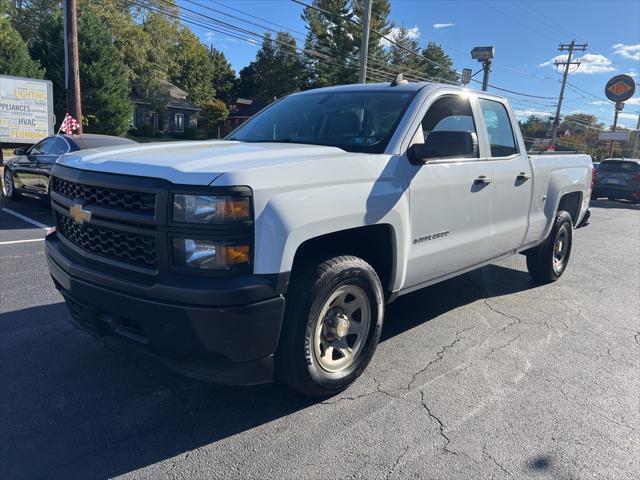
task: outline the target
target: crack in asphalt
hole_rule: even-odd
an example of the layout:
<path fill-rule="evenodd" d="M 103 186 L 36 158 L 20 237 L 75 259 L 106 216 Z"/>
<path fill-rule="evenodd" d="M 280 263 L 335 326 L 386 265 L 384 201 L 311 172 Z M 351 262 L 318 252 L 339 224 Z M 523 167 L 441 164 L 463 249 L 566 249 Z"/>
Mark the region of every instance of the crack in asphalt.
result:
<path fill-rule="evenodd" d="M 513 478 L 513 475 L 501 464 L 491 455 L 488 453 L 486 447 L 487 447 L 486 442 L 483 446 L 482 451 L 482 456 L 485 457 L 489 458 L 500 470 L 511 478 Z"/>
<path fill-rule="evenodd" d="M 394 463 L 390 469 L 385 476 L 386 480 L 387 479 L 391 478 L 391 475 L 393 475 L 400 464 L 404 458 L 409 452 L 410 450 L 410 446 L 407 446 L 396 459 Z"/>
<path fill-rule="evenodd" d="M 400 389 L 404 390 L 411 390 L 418 376 L 423 373 L 431 366 L 441 361 L 447 351 L 456 345 L 461 339 L 461 335 L 466 332 L 472 329 L 474 327 L 470 327 L 456 332 L 454 340 L 450 343 L 444 346 L 437 352 L 435 357 L 426 364 L 423 368 L 416 372 L 412 374 L 412 378 L 410 382 L 404 387 Z"/>
<path fill-rule="evenodd" d="M 424 391 L 420 390 L 421 398 L 421 403 L 428 416 L 434 420 L 435 420 L 438 426 L 440 435 L 444 441 L 443 451 L 457 456 L 459 453 L 454 451 L 449 448 L 451 441 L 445 432 L 445 425 L 437 416 L 433 414 L 431 410 L 427 404 L 425 399 L 425 395 Z"/>
<path fill-rule="evenodd" d="M 640 345 L 640 331 L 639 331 L 634 334 L 634 339 L 636 343 L 636 344 Z"/>

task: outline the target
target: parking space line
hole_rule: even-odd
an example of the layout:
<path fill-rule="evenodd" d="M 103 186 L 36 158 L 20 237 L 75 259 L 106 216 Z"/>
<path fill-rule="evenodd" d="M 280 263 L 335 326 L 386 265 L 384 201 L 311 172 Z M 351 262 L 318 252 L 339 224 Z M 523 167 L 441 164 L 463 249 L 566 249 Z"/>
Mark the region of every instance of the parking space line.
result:
<path fill-rule="evenodd" d="M 2 211 L 14 216 L 18 218 L 39 228 L 41 228 L 47 230 L 51 228 L 51 227 L 23 215 L 10 209 L 6 208 L 2 208 Z"/>
<path fill-rule="evenodd" d="M 22 240 L 8 241 L 0 242 L 0 246 L 6 245 L 19 244 L 23 243 L 38 242 L 46 240 L 43 238 L 39 238 L 37 239 L 30 239 Z"/>

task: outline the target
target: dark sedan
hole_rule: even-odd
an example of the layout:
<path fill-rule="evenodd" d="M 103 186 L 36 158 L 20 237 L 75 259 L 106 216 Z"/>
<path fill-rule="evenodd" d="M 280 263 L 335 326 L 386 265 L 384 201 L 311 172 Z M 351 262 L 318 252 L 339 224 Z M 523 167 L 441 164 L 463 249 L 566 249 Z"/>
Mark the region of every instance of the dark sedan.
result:
<path fill-rule="evenodd" d="M 592 198 L 596 199 L 600 197 L 606 197 L 611 200 L 622 199 L 630 200 L 635 203 L 640 203 L 640 160 L 636 159 L 609 159 L 602 161 L 595 174 Z"/>
<path fill-rule="evenodd" d="M 6 162 L 4 170 L 4 193 L 6 197 L 17 199 L 24 193 L 41 197 L 49 195 L 49 180 L 51 168 L 58 158 L 67 153 L 79 150 L 136 143 L 130 139 L 113 136 L 93 134 L 85 134 L 83 135 L 55 135 L 47 137 L 28 149 L 18 147 L 14 152 L 16 157 Z"/>

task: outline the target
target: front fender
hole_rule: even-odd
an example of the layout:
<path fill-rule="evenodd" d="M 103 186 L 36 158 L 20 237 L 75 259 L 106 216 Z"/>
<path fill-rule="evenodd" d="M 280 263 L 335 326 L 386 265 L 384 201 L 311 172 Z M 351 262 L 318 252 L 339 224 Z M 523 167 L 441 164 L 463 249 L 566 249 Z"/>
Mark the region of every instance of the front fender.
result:
<path fill-rule="evenodd" d="M 368 225 L 384 224 L 390 226 L 394 236 L 393 243 L 396 247 L 394 258 L 394 271 L 391 283 L 393 290 L 398 290 L 404 279 L 409 245 L 401 239 L 409 239 L 409 204 L 406 189 L 393 180 L 379 180 L 373 183 L 365 182 L 319 186 L 302 190 L 287 191 L 271 197 L 264 204 L 257 214 L 255 224 L 256 234 L 254 262 L 254 270 L 256 274 L 284 272 L 291 271 L 296 252 L 303 242 L 327 234 Z"/>

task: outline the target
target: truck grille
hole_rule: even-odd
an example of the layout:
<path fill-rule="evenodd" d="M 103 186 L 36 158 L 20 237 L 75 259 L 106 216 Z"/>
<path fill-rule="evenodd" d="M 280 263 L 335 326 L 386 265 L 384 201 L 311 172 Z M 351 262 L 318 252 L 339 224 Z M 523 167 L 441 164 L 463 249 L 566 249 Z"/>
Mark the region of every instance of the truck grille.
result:
<path fill-rule="evenodd" d="M 130 191 L 72 182 L 58 177 L 53 177 L 53 191 L 69 199 L 81 201 L 84 206 L 93 205 L 128 212 L 153 216 L 155 213 L 156 195 L 154 193 Z"/>
<path fill-rule="evenodd" d="M 94 254 L 135 265 L 150 268 L 157 268 L 157 251 L 154 237 L 91 225 L 80 225 L 66 215 L 56 212 L 58 232 L 75 245 Z"/>

